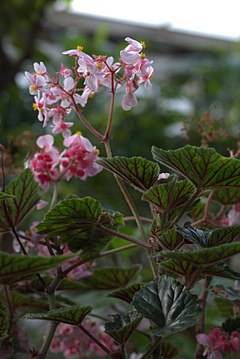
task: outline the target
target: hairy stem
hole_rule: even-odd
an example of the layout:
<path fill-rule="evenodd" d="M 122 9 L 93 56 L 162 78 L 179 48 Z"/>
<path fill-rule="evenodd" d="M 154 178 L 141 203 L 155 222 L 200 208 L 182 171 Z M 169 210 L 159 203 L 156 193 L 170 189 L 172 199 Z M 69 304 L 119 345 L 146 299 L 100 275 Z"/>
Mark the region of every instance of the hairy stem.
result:
<path fill-rule="evenodd" d="M 156 338 L 156 339 L 146 352 L 141 358 L 142 359 L 148 359 L 155 349 L 159 347 L 161 343 L 162 337 L 160 337 Z"/>
<path fill-rule="evenodd" d="M 85 328 L 81 325 L 78 327 L 94 342 L 107 354 L 112 357 L 110 350 L 102 343 L 95 337 Z"/>

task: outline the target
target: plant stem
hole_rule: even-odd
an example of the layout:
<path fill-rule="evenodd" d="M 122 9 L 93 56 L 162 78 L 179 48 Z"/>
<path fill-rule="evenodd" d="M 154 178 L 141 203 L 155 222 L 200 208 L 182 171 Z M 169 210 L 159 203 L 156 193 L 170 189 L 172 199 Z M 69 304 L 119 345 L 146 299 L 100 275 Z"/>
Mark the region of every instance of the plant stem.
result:
<path fill-rule="evenodd" d="M 112 357 L 110 350 L 95 337 L 85 328 L 81 325 L 79 325 L 79 328 L 94 342 L 107 354 Z"/>
<path fill-rule="evenodd" d="M 51 202 L 49 207 L 49 211 L 53 208 L 57 201 L 58 193 L 58 184 L 57 182 L 53 182 L 53 192 Z"/>
<path fill-rule="evenodd" d="M 103 140 L 104 142 L 108 142 L 109 140 L 111 129 L 113 118 L 114 109 L 115 99 L 115 89 L 114 85 L 115 73 L 113 72 L 111 72 L 111 95 L 112 93 L 110 105 L 109 114 L 108 120 L 105 132 Z"/>
<path fill-rule="evenodd" d="M 154 342 L 149 348 L 145 354 L 140 358 L 143 359 L 148 359 L 149 357 L 156 348 L 160 345 L 162 338 L 163 337 L 158 337 Z"/>
<path fill-rule="evenodd" d="M 202 309 L 202 313 L 201 311 L 199 318 L 199 321 L 196 327 L 196 334 L 199 334 L 204 332 L 205 326 L 205 311 L 207 303 L 208 289 L 212 279 L 212 277 L 208 276 L 204 279 L 204 284 L 202 288 L 202 290 L 199 296 L 199 302 Z M 203 346 L 199 343 L 197 343 L 196 348 L 196 354 L 195 358 L 198 359 L 202 358 L 203 352 Z"/>

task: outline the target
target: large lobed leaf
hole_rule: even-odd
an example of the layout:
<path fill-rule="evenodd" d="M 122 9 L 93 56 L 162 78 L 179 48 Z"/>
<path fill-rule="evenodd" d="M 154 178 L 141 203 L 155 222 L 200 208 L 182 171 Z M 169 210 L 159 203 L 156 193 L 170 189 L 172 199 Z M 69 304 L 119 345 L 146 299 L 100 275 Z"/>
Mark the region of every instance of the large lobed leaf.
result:
<path fill-rule="evenodd" d="M 45 257 L 39 256 L 26 256 L 13 254 L 9 254 L 4 252 L 0 252 L 0 283 L 4 284 L 5 283 L 7 284 L 16 282 L 27 276 L 31 276 L 31 275 L 57 266 L 66 260 L 70 258 L 65 256 Z"/>
<path fill-rule="evenodd" d="M 72 198 L 61 201 L 49 212 L 45 216 L 44 220 L 37 226 L 38 233 L 50 236 L 59 236 L 63 242 L 67 242 L 69 248 L 74 252 L 82 249 L 81 257 L 88 257 L 93 256 L 101 251 L 108 243 L 112 238 L 112 236 L 104 232 L 103 226 L 109 228 L 115 228 L 124 223 L 122 216 L 119 212 L 108 211 L 102 208 L 100 203 L 91 197 L 87 197 L 83 198 Z"/>
<path fill-rule="evenodd" d="M 147 284 L 139 291 L 135 295 L 132 302 L 133 305 L 142 316 L 148 319 L 154 324 L 153 333 L 159 336 L 165 336 L 182 330 L 196 323 L 199 312 L 200 312 L 197 297 L 189 292 L 184 286 L 170 277 L 164 275 L 158 277 L 153 281 Z"/>
<path fill-rule="evenodd" d="M 9 200 L 4 202 L 0 200 L 0 232 L 4 232 L 9 230 L 12 225 L 16 226 L 20 223 L 33 207 L 37 204 L 40 199 L 39 192 L 39 187 L 34 178 L 32 173 L 30 169 L 26 169 L 15 179 L 10 182 L 6 187 L 5 192 L 5 197 L 9 195 Z"/>
<path fill-rule="evenodd" d="M 197 266 L 201 266 L 205 267 L 214 265 L 225 260 L 235 254 L 240 253 L 240 243 L 227 243 L 229 244 L 224 244 L 214 247 L 206 248 L 195 251 L 163 251 L 158 254 L 158 258 L 166 260 L 167 259 L 174 259 L 174 260 L 187 262 L 193 264 Z"/>
<path fill-rule="evenodd" d="M 179 173 L 192 182 L 198 190 L 214 189 L 226 187 L 233 187 L 237 188 L 240 187 L 240 163 L 238 159 L 223 157 L 212 148 L 195 147 L 195 146 L 188 145 L 180 149 L 167 151 L 154 147 L 152 149 L 154 159 L 168 167 Z"/>
<path fill-rule="evenodd" d="M 76 306 L 64 307 L 57 309 L 52 310 L 46 313 L 27 314 L 25 317 L 27 319 L 34 319 L 47 320 L 60 322 L 79 326 L 86 316 L 91 312 L 92 308 L 91 306 L 80 307 L 79 305 L 74 305 Z"/>
<path fill-rule="evenodd" d="M 102 158 L 98 161 L 104 168 L 117 175 L 125 181 L 132 185 L 136 189 L 141 191 L 145 191 L 149 188 L 158 180 L 159 172 L 159 167 L 157 164 L 150 161 L 144 158 L 140 157 L 134 157 L 130 158 L 124 157 L 119 157 L 118 156 L 111 158 Z"/>

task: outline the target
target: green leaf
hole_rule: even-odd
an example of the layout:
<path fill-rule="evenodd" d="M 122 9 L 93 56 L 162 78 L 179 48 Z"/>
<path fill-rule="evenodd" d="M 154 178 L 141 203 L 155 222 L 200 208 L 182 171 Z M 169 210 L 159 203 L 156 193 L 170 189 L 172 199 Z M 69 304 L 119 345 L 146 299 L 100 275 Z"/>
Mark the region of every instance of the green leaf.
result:
<path fill-rule="evenodd" d="M 154 235 L 156 236 L 157 240 L 160 244 L 162 248 L 169 250 L 173 250 L 180 247 L 183 243 L 183 236 L 173 227 L 167 231 L 163 232 L 160 234 L 155 233 Z"/>
<path fill-rule="evenodd" d="M 11 305 L 14 310 L 26 308 L 28 312 L 31 308 L 36 308 L 39 310 L 47 310 L 49 306 L 46 300 L 44 300 L 38 296 L 31 295 L 30 293 L 26 294 L 21 293 L 16 291 L 9 291 L 9 295 L 11 299 Z"/>
<path fill-rule="evenodd" d="M 83 290 L 107 290 L 116 289 L 127 286 L 139 270 L 141 268 L 138 266 L 132 266 L 134 267 L 126 268 L 113 267 L 103 268 L 97 268 L 93 270 L 92 275 L 81 279 L 79 283 L 82 287 Z"/>
<path fill-rule="evenodd" d="M 139 291 L 134 296 L 132 304 L 141 315 L 151 321 L 155 325 L 153 331 L 154 334 L 160 336 L 165 336 L 182 330 L 196 323 L 199 312 L 200 312 L 197 297 L 189 292 L 184 286 L 170 277 L 164 276 L 157 277 L 154 281 L 147 284 Z"/>
<path fill-rule="evenodd" d="M 13 199 L 4 203 L 1 200 L 0 205 L 0 232 L 4 232 L 9 230 L 13 226 L 17 226 L 37 203 L 40 199 L 39 192 L 39 187 L 34 178 L 32 173 L 30 169 L 26 169 L 15 179 L 13 180 L 6 186 L 5 195 L 9 195 Z"/>
<path fill-rule="evenodd" d="M 104 168 L 117 175 L 125 181 L 132 185 L 136 189 L 142 192 L 147 190 L 149 188 L 158 180 L 159 172 L 159 166 L 155 163 L 152 162 L 144 158 L 140 157 L 134 157 L 130 158 L 124 157 L 119 157 L 118 156 L 111 158 L 102 158 L 98 161 Z"/>
<path fill-rule="evenodd" d="M 126 344 L 128 340 L 139 324 L 142 318 L 143 317 L 136 312 L 136 311 L 126 313 L 116 314 L 111 315 L 112 319 L 112 320 L 105 323 L 105 330 L 113 339 L 119 343 L 124 344 Z"/>
<path fill-rule="evenodd" d="M 80 307 L 79 305 L 74 305 L 76 306 L 64 307 L 57 309 L 52 310 L 46 313 L 27 314 L 25 317 L 27 319 L 34 319 L 47 320 L 60 322 L 79 326 L 86 316 L 91 312 L 92 308 L 91 306 Z"/>
<path fill-rule="evenodd" d="M 16 197 L 14 196 L 9 194 L 3 193 L 5 192 L 0 192 L 0 201 L 3 200 L 12 199 Z"/>
<path fill-rule="evenodd" d="M 172 359 L 176 357 L 179 353 L 178 349 L 174 346 L 172 344 L 163 342 L 161 345 L 161 354 L 163 355 L 164 359 Z"/>
<path fill-rule="evenodd" d="M 165 260 L 170 258 L 181 261 L 185 261 L 194 264 L 198 266 L 211 266 L 215 264 L 225 260 L 235 254 L 240 253 L 240 243 L 228 243 L 230 244 L 225 244 L 218 246 L 209 248 L 205 248 L 197 251 L 163 251 L 157 255 L 161 260 L 161 258 Z"/>
<path fill-rule="evenodd" d="M 9 254 L 4 252 L 0 252 L 0 283 L 5 284 L 14 283 L 22 279 L 27 276 L 55 267 L 71 257 L 61 256 L 50 257 L 32 256 L 25 256 L 13 254 Z"/>
<path fill-rule="evenodd" d="M 130 285 L 131 286 L 125 288 L 121 288 L 109 294 L 108 293 L 108 297 L 111 297 L 120 299 L 128 303 L 131 303 L 136 292 L 140 290 L 142 286 L 142 284 L 138 283 L 137 283 Z"/>
<path fill-rule="evenodd" d="M 189 180 L 200 190 L 228 187 L 240 187 L 240 163 L 238 159 L 223 157 L 212 148 L 195 147 L 195 146 L 188 145 L 180 149 L 167 151 L 154 147 L 152 149 L 154 159 L 171 169 L 179 173 Z"/>
<path fill-rule="evenodd" d="M 230 205 L 235 204 L 240 202 L 240 192 L 238 188 L 223 188 L 221 189 L 215 190 L 213 194 L 212 199 L 217 201 L 224 205 Z"/>
<path fill-rule="evenodd" d="M 1 298 L 0 299 L 0 340 L 5 338 L 8 336 L 9 324 L 9 313 L 7 307 Z"/>
<path fill-rule="evenodd" d="M 182 180 L 177 182 L 175 181 L 167 182 L 163 184 L 158 184 L 152 187 L 147 191 L 143 195 L 142 199 L 147 201 L 156 207 L 160 212 L 164 213 L 168 212 L 168 216 L 171 220 L 175 216 L 176 216 L 182 206 L 186 204 L 191 195 L 195 192 L 195 188 L 188 180 Z"/>
<path fill-rule="evenodd" d="M 89 257 L 98 254 L 109 242 L 112 238 L 112 236 L 104 232 L 103 226 L 109 228 L 115 228 L 123 224 L 123 216 L 118 212 L 108 211 L 102 208 L 99 202 L 89 196 L 84 198 L 73 198 L 61 201 L 49 212 L 45 216 L 43 221 L 37 226 L 38 233 L 50 236 L 60 236 L 63 243 L 67 242 L 69 248 L 74 252 L 82 249 L 81 257 Z"/>

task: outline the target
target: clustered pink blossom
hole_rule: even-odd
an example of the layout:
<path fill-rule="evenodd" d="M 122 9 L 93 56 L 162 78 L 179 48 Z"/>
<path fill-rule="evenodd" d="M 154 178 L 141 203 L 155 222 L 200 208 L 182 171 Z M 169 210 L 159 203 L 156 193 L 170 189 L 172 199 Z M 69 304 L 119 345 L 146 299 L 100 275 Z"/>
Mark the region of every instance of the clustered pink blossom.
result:
<path fill-rule="evenodd" d="M 231 352 L 240 352 L 240 340 L 238 331 L 233 331 L 230 336 L 219 328 L 213 328 L 209 334 L 202 333 L 197 335 L 197 341 L 202 345 L 206 347 L 205 351 L 204 351 L 203 355 L 207 357 L 207 359 L 223 359 L 224 353 Z"/>
<path fill-rule="evenodd" d="M 94 342 L 79 328 L 75 326 L 70 325 L 61 323 L 58 327 L 50 348 L 52 352 L 61 352 L 64 356 L 64 357 L 69 359 L 73 358 L 86 359 L 93 359 L 97 357 L 103 357 L 107 354 Z M 85 319 L 82 324 L 84 327 L 86 329 L 104 345 L 110 350 L 115 350 L 116 348 L 112 338 L 108 334 L 104 332 L 104 326 L 90 321 Z"/>
<path fill-rule="evenodd" d="M 47 189 L 51 183 L 56 182 L 63 178 L 70 180 L 73 176 L 84 180 L 88 177 L 94 176 L 101 171 L 102 167 L 96 163 L 99 151 L 92 145 L 88 139 L 84 137 L 79 133 L 77 133 L 64 139 L 63 144 L 65 148 L 61 153 L 54 145 L 54 140 L 53 136 L 48 134 L 40 137 L 37 140 L 37 144 L 40 149 L 29 162 L 29 166 L 33 173 L 37 181 L 38 181 L 42 188 Z"/>
<path fill-rule="evenodd" d="M 90 98 L 98 92 L 100 88 L 105 87 L 114 92 L 121 87 L 125 87 L 125 93 L 122 100 L 122 106 L 124 110 L 128 110 L 137 105 L 137 100 L 135 93 L 142 82 L 148 91 L 151 87 L 151 79 L 153 72 L 152 61 L 148 60 L 142 51 L 145 46 L 143 42 L 139 42 L 126 36 L 127 46 L 120 53 L 120 58 L 118 62 L 114 62 L 114 57 L 99 56 L 95 55 L 91 56 L 85 53 L 80 45 L 76 47 L 78 48 L 62 52 L 75 58 L 75 65 L 73 71 L 61 64 L 61 69 L 57 74 L 56 78 L 51 75 L 47 70 L 43 62 L 38 63 L 34 63 L 34 74 L 25 71 L 25 76 L 29 85 L 29 93 L 34 96 L 33 110 L 38 111 L 38 119 L 43 123 L 44 128 L 52 118 L 52 122 L 50 126 L 55 134 L 61 133 L 65 137 L 71 136 L 71 132 L 70 128 L 74 123 L 65 121 L 66 116 L 70 114 L 73 109 L 75 112 L 79 105 L 84 108 Z"/>

